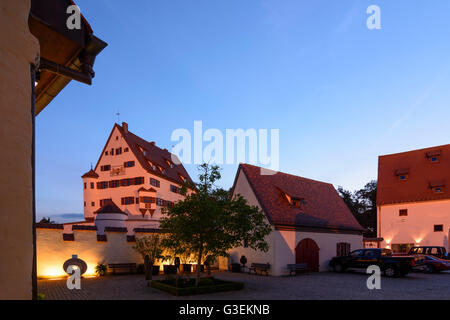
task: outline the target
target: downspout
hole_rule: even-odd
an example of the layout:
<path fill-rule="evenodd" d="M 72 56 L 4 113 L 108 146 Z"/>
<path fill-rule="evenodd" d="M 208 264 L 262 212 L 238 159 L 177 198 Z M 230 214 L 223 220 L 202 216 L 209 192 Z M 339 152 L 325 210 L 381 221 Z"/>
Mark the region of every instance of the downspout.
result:
<path fill-rule="evenodd" d="M 32 280 L 32 300 L 37 300 L 37 268 L 36 245 L 36 229 L 35 225 L 36 221 L 36 206 L 35 183 L 35 111 L 36 93 L 35 89 L 36 71 L 36 67 L 32 64 L 30 69 L 31 77 L 31 108 L 32 130 L 32 150 L 31 157 L 32 179 L 32 248 L 33 252 L 32 263 L 32 272 L 31 276 Z"/>

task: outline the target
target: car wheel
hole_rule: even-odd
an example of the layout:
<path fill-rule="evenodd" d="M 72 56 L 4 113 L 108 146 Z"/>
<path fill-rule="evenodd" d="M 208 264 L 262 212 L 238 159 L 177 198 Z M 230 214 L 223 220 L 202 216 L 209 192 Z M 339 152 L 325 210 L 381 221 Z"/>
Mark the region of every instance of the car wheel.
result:
<path fill-rule="evenodd" d="M 434 266 L 427 264 L 425 267 L 425 272 L 431 274 L 431 273 L 435 273 L 435 269 Z"/>
<path fill-rule="evenodd" d="M 397 270 L 394 268 L 396 267 L 388 266 L 384 271 L 385 276 L 390 277 L 395 277 L 397 274 Z"/>
<path fill-rule="evenodd" d="M 344 271 L 344 268 L 342 264 L 336 264 L 333 269 L 335 270 L 333 271 L 340 273 Z"/>

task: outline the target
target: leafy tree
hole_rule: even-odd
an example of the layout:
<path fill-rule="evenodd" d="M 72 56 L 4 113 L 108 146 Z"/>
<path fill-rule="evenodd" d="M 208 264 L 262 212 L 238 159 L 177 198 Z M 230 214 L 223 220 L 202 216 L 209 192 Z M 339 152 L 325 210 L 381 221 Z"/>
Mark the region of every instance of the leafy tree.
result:
<path fill-rule="evenodd" d="M 230 249 L 241 246 L 243 241 L 247 242 L 248 246 L 256 250 L 268 251 L 268 245 L 264 239 L 271 231 L 271 227 L 266 222 L 264 213 L 255 206 L 250 206 L 241 195 L 231 198 L 229 192 L 216 186 L 215 182 L 221 178 L 219 167 L 202 164 L 198 168 L 200 172 L 199 177 L 200 182 L 190 186 L 186 185 L 182 189 L 182 193 L 186 195 L 185 199 L 174 204 L 174 206 L 165 210 L 161 223 L 161 228 L 167 233 L 167 237 L 162 241 L 164 246 L 170 248 L 181 248 L 194 256 L 198 264 L 196 276 L 196 286 L 198 286 L 200 275 L 200 266 L 207 256 L 209 261 L 220 256 L 227 256 Z M 187 186 L 196 191 L 187 194 Z"/>
<path fill-rule="evenodd" d="M 51 220 L 51 218 L 49 217 L 44 217 L 38 222 L 40 223 L 55 224 L 55 221 Z"/>
<path fill-rule="evenodd" d="M 161 243 L 162 237 L 158 234 L 154 234 L 140 238 L 136 238 L 136 245 L 132 247 L 141 254 L 144 260 L 144 261 L 148 262 L 146 266 L 146 276 L 147 280 L 151 280 L 152 276 L 152 268 L 155 262 L 159 259 L 164 258 L 163 253 L 163 249 Z"/>
<path fill-rule="evenodd" d="M 367 231 L 363 234 L 367 237 L 375 237 L 377 233 L 377 210 L 376 203 L 377 181 L 373 180 L 368 183 L 361 189 L 353 192 L 346 190 L 341 187 L 338 187 L 338 193 L 347 205 L 357 220 Z"/>

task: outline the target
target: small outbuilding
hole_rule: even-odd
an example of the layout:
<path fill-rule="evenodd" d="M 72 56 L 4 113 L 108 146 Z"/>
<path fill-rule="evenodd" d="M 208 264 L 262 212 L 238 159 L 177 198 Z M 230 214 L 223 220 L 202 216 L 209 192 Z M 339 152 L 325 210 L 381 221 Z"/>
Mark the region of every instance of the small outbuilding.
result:
<path fill-rule="evenodd" d="M 347 254 L 352 250 L 362 248 L 363 244 L 362 228 L 339 195 L 332 184 L 313 180 L 285 173 L 272 171 L 248 164 L 240 164 L 237 172 L 232 190 L 232 196 L 240 195 L 244 197 L 250 205 L 258 206 L 265 214 L 268 222 L 274 230 L 265 238 L 271 248 L 266 253 L 253 250 L 243 243 L 242 247 L 236 248 L 230 251 L 230 263 L 238 263 L 242 255 L 246 256 L 248 267 L 253 263 L 270 264 L 269 274 L 276 275 L 289 274 L 288 264 L 307 263 L 308 272 L 328 271 L 328 262 L 332 257 Z"/>

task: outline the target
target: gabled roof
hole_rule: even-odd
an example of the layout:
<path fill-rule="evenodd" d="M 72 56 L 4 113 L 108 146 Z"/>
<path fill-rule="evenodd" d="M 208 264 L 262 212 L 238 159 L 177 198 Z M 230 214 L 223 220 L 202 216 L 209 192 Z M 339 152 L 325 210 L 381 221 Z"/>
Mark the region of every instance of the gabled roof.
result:
<path fill-rule="evenodd" d="M 256 166 L 240 163 L 236 177 L 235 184 L 241 171 L 244 173 L 257 199 L 271 224 L 283 226 L 331 229 L 345 230 L 362 232 L 364 230 L 359 224 L 344 202 L 340 197 L 332 184 L 312 180 L 280 172 L 272 175 L 261 175 L 261 168 Z M 302 199 L 302 206 L 299 208 L 292 207 L 286 198 L 285 193 L 292 197 Z"/>
<path fill-rule="evenodd" d="M 450 182 L 450 144 L 440 146 L 432 147 L 394 154 L 380 156 L 378 163 L 377 206 L 378 205 L 411 202 L 450 199 L 450 188 L 446 187 L 443 193 L 434 193 L 431 187 L 444 186 Z M 438 157 L 438 161 L 434 163 L 430 161 L 430 157 Z M 407 179 L 400 180 L 398 175 L 407 175 Z"/>
<path fill-rule="evenodd" d="M 113 213 L 122 214 L 126 215 L 126 213 L 121 210 L 112 200 L 108 201 L 107 201 L 105 205 L 104 205 L 98 210 L 93 213 L 100 214 L 109 214 Z"/>
<path fill-rule="evenodd" d="M 149 142 L 130 132 L 126 123 L 123 123 L 123 125 L 115 124 L 108 139 L 108 142 L 115 128 L 117 128 L 140 164 L 145 170 L 152 174 L 179 184 L 183 184 L 184 182 L 180 177 L 180 175 L 186 178 L 186 181 L 192 183 L 192 180 L 182 164 L 178 164 L 173 163 L 173 169 L 165 160 L 172 162 L 172 154 L 166 149 L 162 149 L 156 146 L 154 142 Z M 157 167 L 155 171 L 150 164 L 149 161 L 155 165 L 160 167 L 165 170 L 162 173 Z M 100 161 L 100 160 L 104 155 L 106 148 L 106 144 L 95 168 L 96 170 Z M 145 155 L 140 149 L 141 148 L 145 150 Z M 123 129 L 125 125 L 126 129 Z"/>
<path fill-rule="evenodd" d="M 100 176 L 91 168 L 89 171 L 82 175 L 82 178 L 97 178 Z"/>

